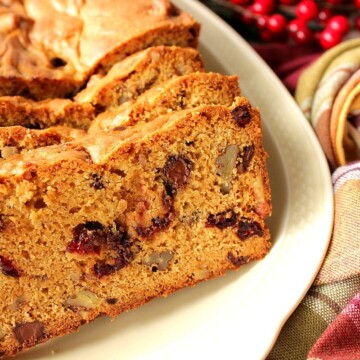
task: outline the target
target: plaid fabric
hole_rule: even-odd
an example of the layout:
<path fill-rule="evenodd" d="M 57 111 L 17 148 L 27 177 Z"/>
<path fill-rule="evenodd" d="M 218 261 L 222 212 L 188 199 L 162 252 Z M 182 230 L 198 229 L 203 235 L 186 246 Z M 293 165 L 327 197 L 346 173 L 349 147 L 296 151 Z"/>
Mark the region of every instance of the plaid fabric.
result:
<path fill-rule="evenodd" d="M 360 360 L 360 161 L 346 163 L 351 159 L 360 158 L 360 143 L 359 139 L 360 119 L 360 38 L 344 43 L 327 52 L 313 63 L 300 77 L 296 93 L 296 100 L 313 125 L 330 164 L 335 167 L 340 163 L 345 165 L 338 167 L 332 175 L 335 203 L 335 214 L 333 234 L 325 260 L 311 288 L 299 306 L 287 321 L 274 347 L 268 357 L 269 360 L 295 360 L 299 359 L 316 360 Z"/>
<path fill-rule="evenodd" d="M 360 161 L 337 169 L 333 175 L 333 182 L 335 194 L 335 217 L 334 230 L 328 253 L 321 269 L 313 285 L 304 299 L 286 323 L 274 347 L 268 357 L 269 360 L 297 360 L 302 359 L 315 360 L 360 360 L 360 354 Z"/>

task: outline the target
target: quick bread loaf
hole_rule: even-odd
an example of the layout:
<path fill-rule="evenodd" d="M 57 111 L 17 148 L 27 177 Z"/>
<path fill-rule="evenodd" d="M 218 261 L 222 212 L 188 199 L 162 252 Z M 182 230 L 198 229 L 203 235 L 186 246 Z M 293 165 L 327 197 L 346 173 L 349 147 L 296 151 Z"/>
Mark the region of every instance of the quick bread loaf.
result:
<path fill-rule="evenodd" d="M 11 0 L 0 5 L 0 250 L 0 358 L 14 355 L 52 338 L 76 331 L 80 326 L 102 315 L 114 316 L 142 305 L 152 299 L 218 276 L 265 256 L 271 247 L 270 234 L 265 222 L 271 211 L 271 196 L 266 165 L 267 155 L 263 147 L 260 114 L 240 92 L 237 77 L 205 72 L 200 53 L 196 49 L 200 27 L 192 17 L 165 0 L 43 0 Z"/>
<path fill-rule="evenodd" d="M 121 312 L 141 305 L 154 297 L 167 295 L 176 290 L 216 276 L 264 256 L 270 247 L 269 233 L 264 221 L 270 212 L 269 184 L 265 168 L 266 155 L 261 144 L 260 116 L 244 98 L 238 98 L 231 107 L 210 105 L 172 113 L 156 119 L 144 125 L 138 124 L 118 135 L 90 136 L 62 145 L 38 148 L 9 158 L 2 162 L 0 168 L 1 258 L 1 306 L 0 319 L 2 339 L 1 350 L 10 355 L 56 336 L 71 332 L 100 315 L 114 316 Z"/>

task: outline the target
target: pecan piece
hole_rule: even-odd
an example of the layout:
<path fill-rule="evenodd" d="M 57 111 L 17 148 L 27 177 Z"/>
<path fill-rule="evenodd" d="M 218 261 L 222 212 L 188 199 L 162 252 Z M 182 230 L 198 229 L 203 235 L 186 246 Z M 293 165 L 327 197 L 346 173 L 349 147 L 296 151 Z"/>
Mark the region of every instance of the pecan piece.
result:
<path fill-rule="evenodd" d="M 17 324 L 13 329 L 14 335 L 20 345 L 31 346 L 37 344 L 44 336 L 45 328 L 43 324 L 38 321 L 22 323 Z"/>

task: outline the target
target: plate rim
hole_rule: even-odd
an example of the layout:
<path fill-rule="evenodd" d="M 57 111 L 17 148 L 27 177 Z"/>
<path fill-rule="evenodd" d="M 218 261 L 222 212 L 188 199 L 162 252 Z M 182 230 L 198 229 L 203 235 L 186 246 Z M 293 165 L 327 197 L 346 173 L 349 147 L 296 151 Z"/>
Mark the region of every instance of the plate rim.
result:
<path fill-rule="evenodd" d="M 305 117 L 296 103 L 294 99 L 273 71 L 268 65 L 256 52 L 246 40 L 232 27 L 227 23 L 218 15 L 198 0 L 173 0 L 174 3 L 181 8 L 185 6 L 187 11 L 193 16 L 192 11 L 187 8 L 193 8 L 202 13 L 224 33 L 228 37 L 234 41 L 240 43 L 242 48 L 246 48 L 247 52 L 252 54 L 257 63 L 261 64 L 263 68 L 267 69 L 268 74 L 276 85 L 282 87 L 287 101 L 290 101 L 293 105 L 297 118 L 303 118 L 299 124 L 303 129 L 307 135 L 312 147 L 316 153 L 316 157 L 324 177 L 324 189 L 327 194 L 326 204 L 325 209 L 326 215 L 328 222 L 327 227 L 324 231 L 324 246 L 318 264 L 314 269 L 314 273 L 307 284 L 299 295 L 298 299 L 288 308 L 286 313 L 282 316 L 274 330 L 274 335 L 271 342 L 264 348 L 263 355 L 264 359 L 269 354 L 275 343 L 283 327 L 288 319 L 299 305 L 311 286 L 324 260 L 330 243 L 334 221 L 334 203 L 333 190 L 330 170 L 324 153 L 310 124 Z M 200 33 L 200 44 L 201 42 L 201 37 L 203 29 Z M 271 129 L 267 129 L 269 130 L 271 134 Z"/>

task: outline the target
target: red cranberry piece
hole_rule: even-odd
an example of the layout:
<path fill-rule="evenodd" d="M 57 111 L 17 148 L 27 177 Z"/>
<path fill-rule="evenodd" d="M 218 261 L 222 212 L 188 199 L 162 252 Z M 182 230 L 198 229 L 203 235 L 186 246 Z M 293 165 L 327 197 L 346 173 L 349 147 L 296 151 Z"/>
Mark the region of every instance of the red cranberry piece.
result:
<path fill-rule="evenodd" d="M 251 120 L 251 114 L 249 109 L 248 106 L 244 105 L 239 105 L 241 106 L 238 106 L 231 111 L 232 115 L 233 116 L 236 123 L 239 127 L 245 127 Z"/>
<path fill-rule="evenodd" d="M 166 191 L 170 197 L 176 195 L 177 190 L 184 187 L 188 182 L 192 165 L 191 161 L 182 155 L 176 156 L 172 154 L 167 160 L 163 169 L 163 173 L 165 177 L 165 185 Z"/>
<path fill-rule="evenodd" d="M 263 236 L 263 230 L 258 222 L 245 218 L 242 218 L 238 225 L 237 234 L 240 239 L 244 241 L 245 240 L 251 237 L 256 236 Z"/>
<path fill-rule="evenodd" d="M 20 275 L 18 271 L 15 267 L 12 261 L 0 255 L 0 270 L 4 275 L 17 278 L 21 276 Z"/>
<path fill-rule="evenodd" d="M 206 225 L 208 227 L 212 227 L 214 226 L 220 229 L 225 229 L 223 228 L 231 227 L 235 225 L 237 221 L 237 215 L 233 210 L 229 210 L 227 211 L 221 212 L 217 214 L 210 214 L 208 217 Z"/>
<path fill-rule="evenodd" d="M 246 256 L 238 256 L 240 257 L 235 256 L 232 252 L 228 252 L 227 258 L 234 266 L 238 267 L 247 263 L 248 261 L 248 257 Z"/>
<path fill-rule="evenodd" d="M 239 154 L 240 160 L 240 162 L 237 168 L 240 174 L 246 172 L 254 156 L 255 152 L 255 147 L 254 145 L 250 145 L 248 146 L 244 146 L 244 147 L 240 155 Z"/>
<path fill-rule="evenodd" d="M 105 187 L 102 181 L 102 177 L 100 175 L 96 174 L 92 174 L 91 177 L 92 177 L 92 181 L 90 185 L 91 186 L 97 190 L 100 190 L 105 188 Z"/>
<path fill-rule="evenodd" d="M 152 220 L 152 224 L 148 227 L 136 227 L 135 229 L 138 235 L 144 237 L 150 237 L 156 233 L 162 230 L 167 228 L 170 224 L 172 220 L 172 211 L 174 210 L 170 210 L 163 218 L 157 217 L 153 219 Z"/>
<path fill-rule="evenodd" d="M 4 216 L 0 214 L 0 231 L 4 231 L 5 229 L 5 225 Z"/>
<path fill-rule="evenodd" d="M 99 260 L 94 266 L 94 271 L 95 275 L 99 278 L 110 275 L 123 268 L 128 264 L 128 262 L 123 252 L 120 252 L 118 257 L 114 260 L 114 264 L 110 264 L 108 263 L 104 260 Z"/>
<path fill-rule="evenodd" d="M 101 244 L 106 238 L 103 232 L 103 226 L 98 222 L 87 222 L 84 224 L 80 224 L 74 228 L 73 233 L 73 240 L 69 243 L 67 247 L 67 251 L 71 253 L 86 254 L 100 254 Z"/>

